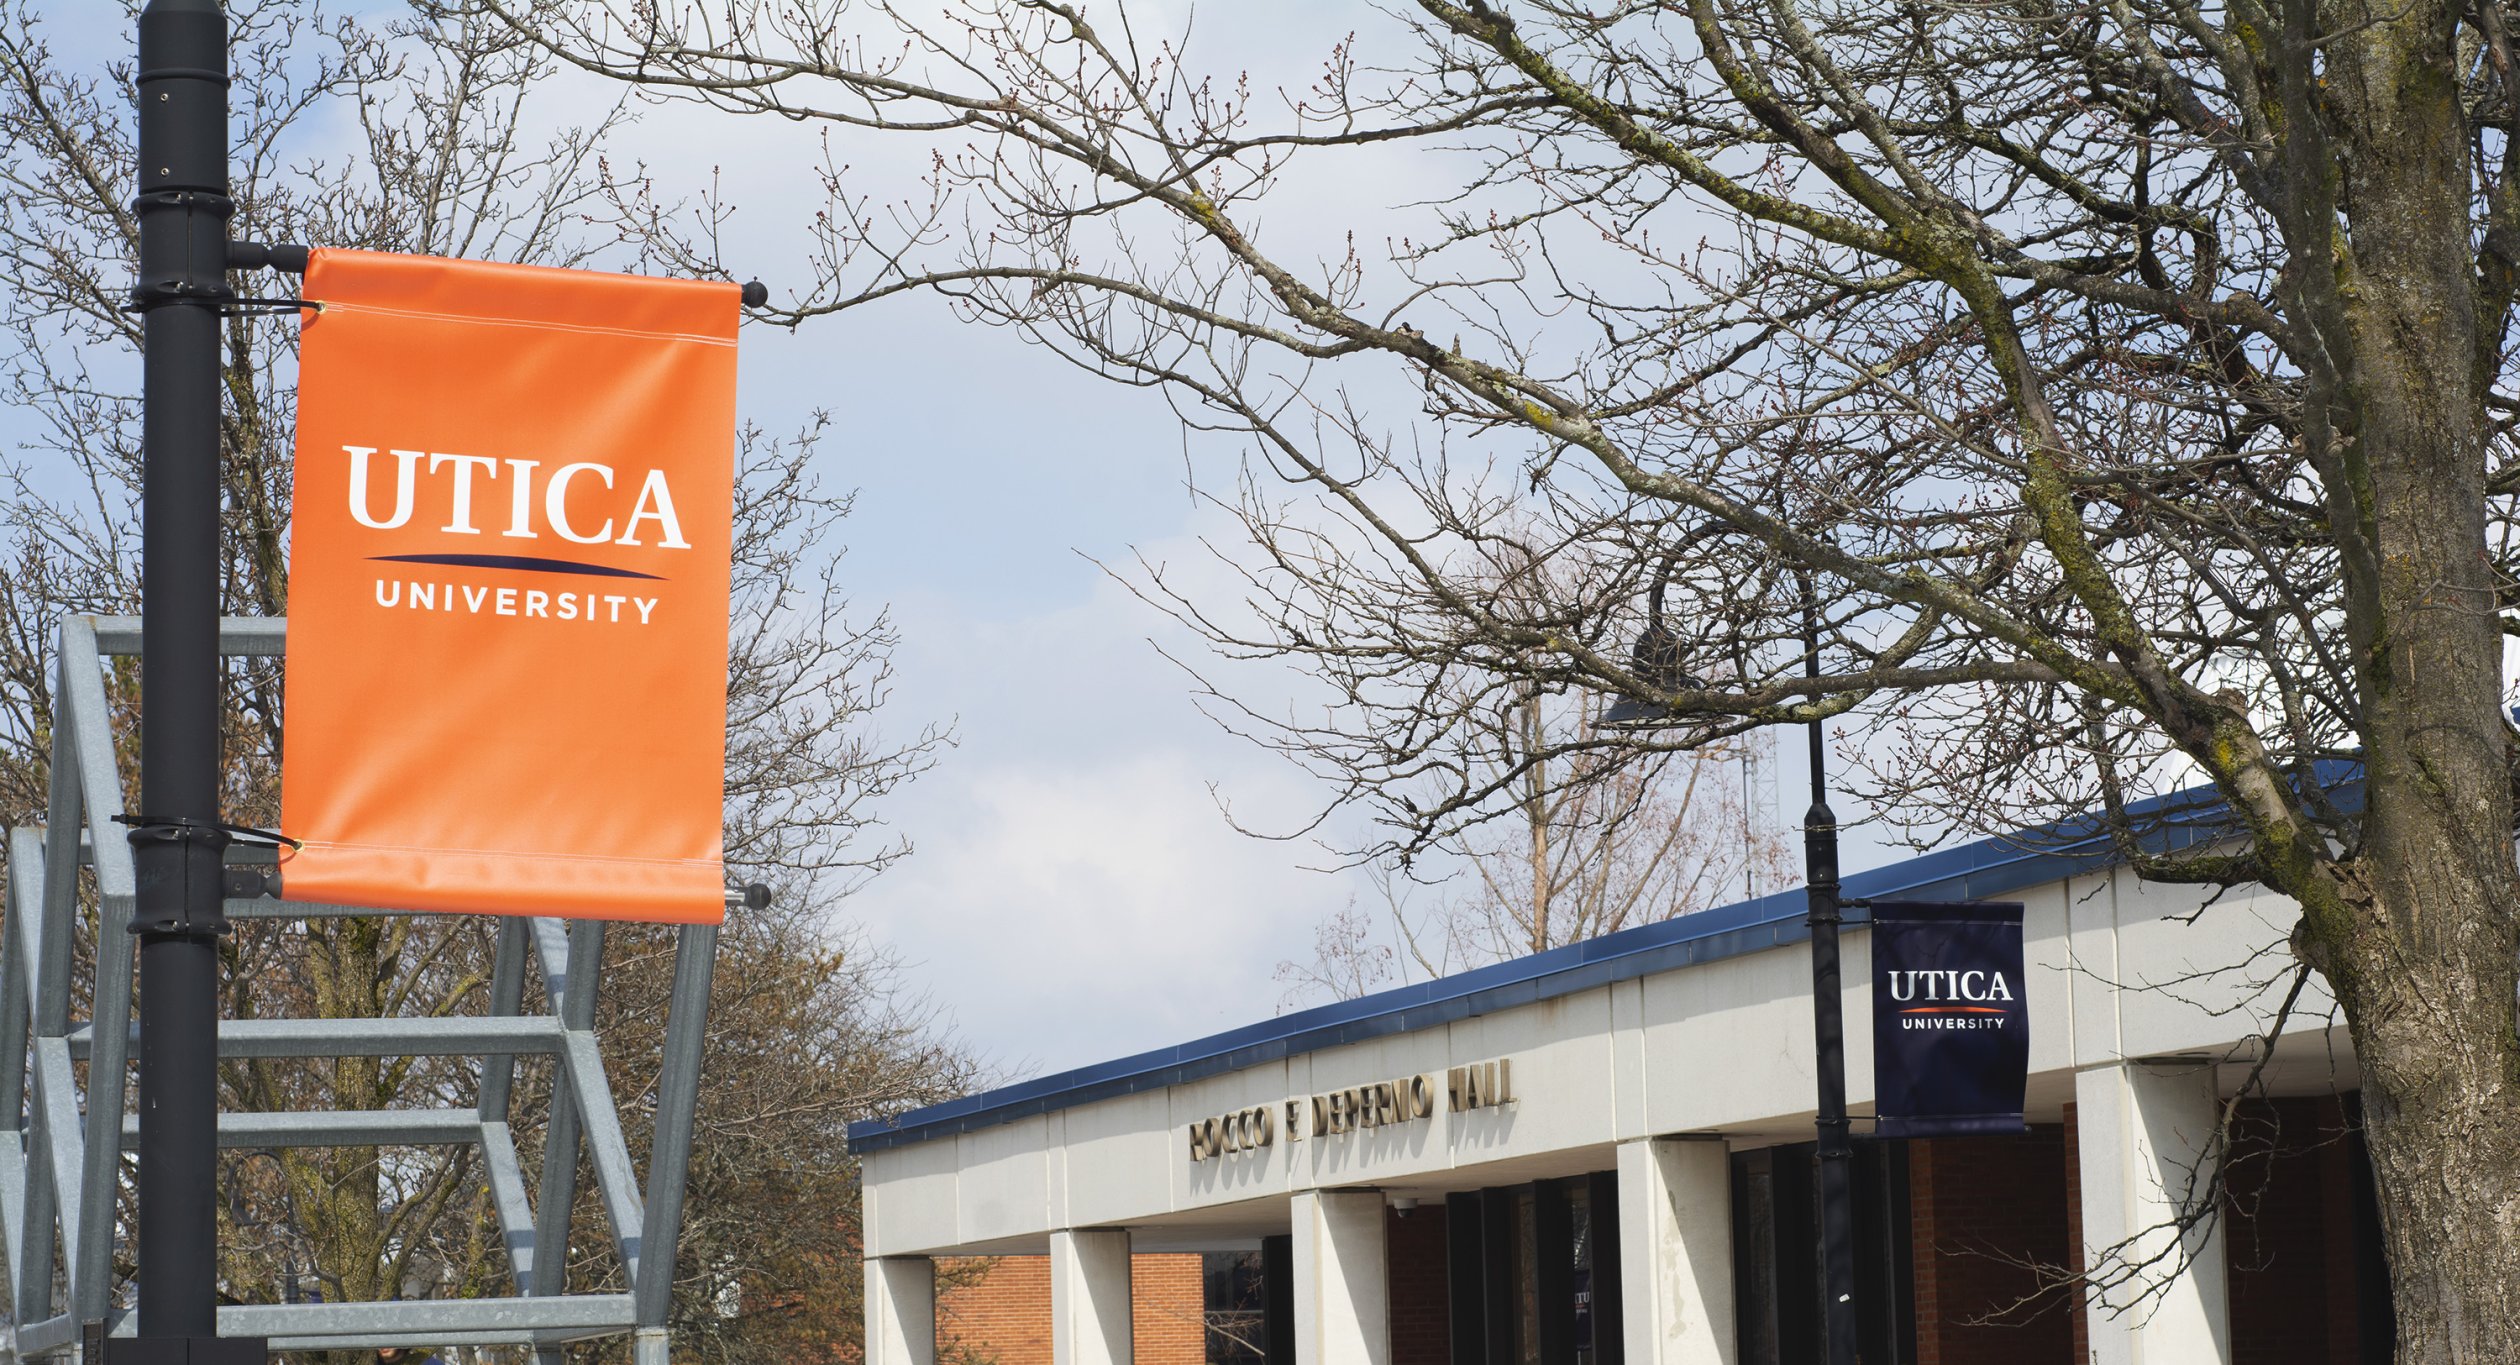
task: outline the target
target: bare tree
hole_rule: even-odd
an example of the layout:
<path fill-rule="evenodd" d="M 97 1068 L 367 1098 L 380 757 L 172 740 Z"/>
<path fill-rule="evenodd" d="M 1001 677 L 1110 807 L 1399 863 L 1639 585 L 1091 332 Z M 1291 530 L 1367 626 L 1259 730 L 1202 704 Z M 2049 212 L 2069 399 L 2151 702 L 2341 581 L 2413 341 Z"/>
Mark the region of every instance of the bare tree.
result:
<path fill-rule="evenodd" d="M 791 305 L 797 321 L 921 290 L 1172 401 L 1310 499 L 1249 498 L 1258 621 L 1219 627 L 1220 644 L 1305 661 L 1333 685 L 1328 719 L 1288 718 L 1292 738 L 1337 763 L 1404 852 L 1513 804 L 1513 783 L 1465 776 L 1426 799 L 1481 687 L 1630 696 L 1664 707 L 1674 724 L 1651 737 L 1570 736 L 1548 760 L 1634 761 L 1764 724 L 1851 715 L 1916 726 L 1917 754 L 1884 767 L 1885 791 L 1959 829 L 2083 811 L 2106 815 L 2145 876 L 2211 886 L 2263 881 L 2302 905 L 2294 947 L 2334 992 L 2351 1024 L 2407 1360 L 2520 1360 L 2520 902 L 2502 655 L 2513 596 L 2510 320 L 2520 274 L 2510 10 L 2498 0 L 2024 0 L 1814 5 L 1805 0 L 1412 0 L 1328 49 L 1311 84 L 1272 90 L 1192 63 L 1121 4 L 978 0 L 918 7 L 814 0 L 482 0 L 575 61 L 662 94 L 934 147 L 928 193 L 879 205 L 840 175 L 813 237 L 824 274 Z M 2164 854 L 2123 817 L 2137 795 L 2201 778 L 2226 801 L 2234 839 L 2207 852 Z M 1606 570 L 1536 604 L 1493 593 L 1477 573 L 1505 537 L 1539 560 L 1578 546 Z M 1451 184 L 1433 203 L 1376 217 L 1352 190 L 1404 153 Z M 1354 233 L 1314 236 L 1269 206 L 1346 171 Z M 1357 397 L 1393 371 L 1416 384 L 1415 432 L 1396 440 Z M 1632 655 L 1652 584 L 1678 585 L 1690 629 Z M 1822 617 L 1807 679 L 1793 581 L 1806 574 Z"/>
<path fill-rule="evenodd" d="M 1315 994 L 1351 999 L 1412 971 L 1432 976 L 1533 953 L 1715 905 L 1728 893 L 1750 894 L 1785 873 L 1787 849 L 1747 787 L 1766 736 L 1755 734 L 1631 760 L 1618 747 L 1599 744 L 1608 701 L 1601 693 L 1563 692 L 1526 678 L 1498 687 L 1488 678 L 1456 678 L 1467 698 L 1420 693 L 1416 711 L 1448 719 L 1445 742 L 1409 756 L 1412 772 L 1374 773 L 1375 790 L 1414 814 L 1420 801 L 1443 803 L 1468 790 L 1482 793 L 1427 849 L 1419 847 L 1416 828 L 1365 853 L 1385 858 L 1375 874 L 1392 937 L 1385 943 L 1352 903 L 1320 924 L 1312 961 L 1280 963 L 1287 1004 Z M 1244 705 L 1192 667 L 1203 705 L 1221 723 L 1347 787 L 1360 777 L 1357 760 L 1372 737 L 1289 726 Z M 1485 590 L 1528 611 L 1544 608 L 1605 567 L 1574 545 L 1534 558 L 1516 537 L 1473 547 L 1490 560 L 1474 574 Z M 1265 660 L 1281 651 L 1240 640 L 1198 602 L 1167 586 L 1163 569 L 1147 564 L 1144 597 L 1236 658 Z M 1677 638 L 1660 589 L 1648 594 L 1646 638 L 1661 649 Z M 1283 531 L 1256 520 L 1264 544 Z"/>
<path fill-rule="evenodd" d="M 849 502 L 817 485 L 816 426 L 787 441 L 747 432 L 739 458 L 726 847 L 735 875 L 777 887 L 773 912 L 735 916 L 725 934 L 676 1323 L 699 1359 L 791 1361 L 799 1345 L 855 1335 L 855 1207 L 845 1122 L 961 1092 L 978 1074 L 971 1057 L 899 983 L 891 961 L 833 923 L 830 904 L 907 850 L 876 823 L 880 799 L 926 767 L 946 738 L 933 728 L 886 737 L 872 721 L 889 690 L 890 621 L 852 612 L 837 583 L 838 537 Z M 138 319 L 121 308 L 133 268 L 129 71 L 64 60 L 34 5 L 0 7 L 0 367 L 16 414 L 0 512 L 0 820 L 40 819 L 45 800 L 54 630 L 68 612 L 130 613 L 137 604 Z M 327 15 L 311 0 L 272 0 L 234 13 L 237 236 L 580 267 L 629 255 L 609 229 L 598 160 L 625 117 L 616 105 L 586 125 L 536 135 L 551 58 L 486 17 L 424 8 L 380 24 Z M 244 1300 L 366 1299 L 506 1292 L 506 1251 L 469 1148 L 223 1153 L 223 1284 Z M 492 928 L 480 920 L 382 917 L 250 922 L 223 943 L 229 1012 L 351 1017 L 479 1012 L 485 1005 Z M 224 601 L 246 615 L 285 615 L 296 320 L 244 313 L 226 320 Z M 470 1064 L 440 1058 L 228 1062 L 223 1102 L 248 1110 L 472 1103 Z M 268 825 L 278 814 L 280 672 L 269 662 L 231 671 L 225 713 L 230 818 Z M 607 1006 L 624 1060 L 653 1055 L 671 970 L 662 937 L 632 928 L 615 933 Z M 530 1161 L 550 1092 L 548 1072 L 527 1068 L 516 1113 Z M 643 1145 L 647 1077 L 628 1064 L 614 1073 L 634 1143 Z M 582 1279 L 618 1276 L 607 1249 L 575 1248 Z M 124 665 L 108 681 L 117 708 L 136 705 L 136 677 Z M 789 1213 L 798 1200 L 829 1209 L 828 1226 L 801 1226 Z"/>
<path fill-rule="evenodd" d="M 1704 909 L 1795 878 L 1784 838 L 1745 792 L 1750 751 L 1760 737 L 1748 736 L 1729 747 L 1658 756 L 1645 763 L 1610 763 L 1599 775 L 1559 774 L 1551 764 L 1520 765 L 1519 798 L 1512 816 L 1453 834 L 1432 856 L 1373 870 L 1382 914 L 1367 915 L 1351 902 L 1318 925 L 1312 959 L 1280 963 L 1277 973 L 1290 1006 L 1316 997 L 1353 998 L 1414 976 L 1434 977 L 1553 948 Z M 1500 762 L 1530 748 L 1556 748 L 1560 724 L 1597 728 L 1600 708 L 1577 700 L 1577 716 L 1555 719 L 1549 700 L 1536 695 L 1500 716 L 1492 734 Z"/>

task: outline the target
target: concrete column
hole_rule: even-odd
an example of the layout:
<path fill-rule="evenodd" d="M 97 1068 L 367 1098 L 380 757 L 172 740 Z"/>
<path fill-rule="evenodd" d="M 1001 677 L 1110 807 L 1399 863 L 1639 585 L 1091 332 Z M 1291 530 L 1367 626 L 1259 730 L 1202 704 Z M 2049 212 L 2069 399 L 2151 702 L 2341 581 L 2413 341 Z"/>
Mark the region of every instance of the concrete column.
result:
<path fill-rule="evenodd" d="M 1634 1365 L 1734 1365 L 1737 1348 L 1728 1155 L 1723 1141 L 1658 1138 L 1621 1142 L 1617 1156 L 1621 1275 L 1626 1359 Z"/>
<path fill-rule="evenodd" d="M 1298 1192 L 1292 1199 L 1296 1365 L 1389 1365 L 1391 1358 L 1384 1197 L 1379 1191 L 1313 1190 Z"/>
<path fill-rule="evenodd" d="M 1053 1365 L 1131 1365 L 1133 1356 L 1131 1237 L 1125 1229 L 1082 1229 L 1053 1232 L 1050 1240 Z"/>
<path fill-rule="evenodd" d="M 866 1288 L 864 1298 L 866 1365 L 936 1365 L 936 1312 L 934 1263 L 926 1257 L 870 1257 L 865 1260 Z"/>
<path fill-rule="evenodd" d="M 2213 1174 L 2199 1168 L 2221 1113 L 2211 1064 L 2128 1062 L 2089 1067 L 2075 1076 L 2084 1261 L 2096 1280 L 2109 1280 L 2111 1267 L 2145 1267 L 2132 1282 L 2095 1288 L 2085 1296 L 2092 1365 L 2227 1365 L 2231 1358 L 2224 1246 L 2217 1219 L 2181 1235 L 2174 1224 L 2182 1208 Z"/>

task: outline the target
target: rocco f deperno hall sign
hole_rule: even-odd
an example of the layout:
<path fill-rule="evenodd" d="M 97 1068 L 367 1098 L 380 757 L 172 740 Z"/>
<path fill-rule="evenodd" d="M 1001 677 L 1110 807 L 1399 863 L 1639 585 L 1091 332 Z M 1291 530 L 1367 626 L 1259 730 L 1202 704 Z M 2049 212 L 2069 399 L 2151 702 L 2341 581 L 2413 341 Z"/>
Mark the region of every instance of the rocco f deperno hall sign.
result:
<path fill-rule="evenodd" d="M 2029 1018 L 2024 977 L 2023 906 L 2017 903 L 1877 901 L 1870 908 L 1877 1133 L 1883 1137 L 1919 1137 L 2022 1132 L 2029 1040 Z"/>
<path fill-rule="evenodd" d="M 723 916 L 722 812 L 739 288 L 731 285 L 318 249 L 305 274 L 285 690 L 282 829 L 302 844 L 281 879 L 288 900 L 432 910 L 711 922 Z"/>

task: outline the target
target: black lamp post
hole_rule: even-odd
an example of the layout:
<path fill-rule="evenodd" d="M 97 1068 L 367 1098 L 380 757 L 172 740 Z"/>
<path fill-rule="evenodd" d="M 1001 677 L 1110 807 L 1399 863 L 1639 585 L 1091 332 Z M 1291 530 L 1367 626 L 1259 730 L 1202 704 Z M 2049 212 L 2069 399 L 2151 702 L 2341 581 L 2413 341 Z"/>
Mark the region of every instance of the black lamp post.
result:
<path fill-rule="evenodd" d="M 220 336 L 222 312 L 234 302 L 228 279 L 227 21 L 218 0 L 150 0 L 140 19 L 137 69 L 139 272 L 131 297 L 143 325 L 142 684 L 140 813 L 129 817 L 137 877 L 132 931 L 140 938 L 138 1230 L 139 1341 L 104 1344 L 109 1360 L 222 1365 L 265 1358 L 260 1340 L 216 1340 L 216 1031 L 226 829 L 219 804 Z"/>
<path fill-rule="evenodd" d="M 1844 1031 L 1840 944 L 1842 918 L 1837 821 L 1826 799 L 1825 738 L 1821 720 L 1807 724 L 1811 802 L 1804 816 L 1808 927 L 1811 934 L 1817 1089 L 1816 1124 L 1824 1335 L 1827 1365 L 1856 1365 L 1858 1346 L 1852 1215 L 1852 1143 L 1845 1097 Z M 1604 728 L 1645 728 L 1677 719 L 1669 711 L 1647 702 L 1622 697 L 1602 715 Z M 1812 579 L 1803 578 L 1804 673 L 1808 679 L 1819 676 L 1818 612 Z M 1660 619 L 1658 591 L 1653 619 L 1637 648 L 1639 659 L 1671 650 L 1672 636 Z"/>
<path fill-rule="evenodd" d="M 1837 821 L 1826 799 L 1824 723 L 1816 719 L 1807 724 L 1811 801 L 1805 815 L 1807 923 L 1811 932 L 1817 1085 L 1816 1126 L 1825 1332 L 1829 1365 L 1855 1365 L 1857 1352 L 1851 1185 L 1853 1152 L 1845 1095 L 1844 1030 L 1840 962 L 1841 910 Z M 1816 606 L 1809 577 L 1804 580 L 1805 677 L 1818 677 L 1819 647 Z"/>

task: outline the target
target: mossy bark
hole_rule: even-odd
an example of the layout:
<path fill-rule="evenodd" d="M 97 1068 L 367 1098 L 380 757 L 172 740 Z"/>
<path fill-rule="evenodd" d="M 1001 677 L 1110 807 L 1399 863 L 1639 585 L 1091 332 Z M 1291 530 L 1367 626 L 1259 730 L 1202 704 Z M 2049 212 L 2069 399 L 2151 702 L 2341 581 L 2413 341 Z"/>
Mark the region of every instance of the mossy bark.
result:
<path fill-rule="evenodd" d="M 2455 75 L 2456 10 L 2443 4 L 2363 13 L 2349 4 L 2317 16 L 2329 39 L 2315 87 L 2329 138 L 2337 230 L 2328 307 L 2313 311 L 2334 362 L 2330 514 L 2369 546 L 2346 566 L 2369 610 L 2347 613 L 2363 701 L 2367 804 L 2362 847 L 2306 919 L 2300 945 L 2336 988 L 2352 1026 L 2397 1307 L 2401 1363 L 2520 1361 L 2520 873 L 2515 873 L 2512 732 L 2502 713 L 2504 649 L 2486 519 L 2486 379 L 2475 362 L 2480 342 L 2468 124 Z"/>

